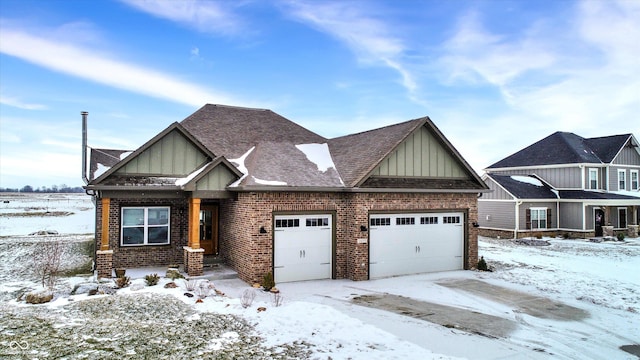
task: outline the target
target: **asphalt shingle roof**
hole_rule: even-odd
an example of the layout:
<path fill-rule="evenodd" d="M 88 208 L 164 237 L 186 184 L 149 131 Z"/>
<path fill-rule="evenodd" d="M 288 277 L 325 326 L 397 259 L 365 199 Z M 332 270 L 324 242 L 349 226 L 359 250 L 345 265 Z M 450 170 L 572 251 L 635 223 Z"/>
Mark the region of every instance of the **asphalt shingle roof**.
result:
<path fill-rule="evenodd" d="M 575 134 L 567 132 L 556 132 L 543 139 L 495 163 L 489 166 L 488 169 L 527 166 L 562 164 L 583 163 L 608 163 L 612 161 L 615 156 L 625 144 L 631 134 L 618 135 L 595 138 L 583 138 Z"/>
<path fill-rule="evenodd" d="M 504 175 L 488 174 L 488 176 L 517 198 L 522 199 L 557 199 L 557 195 L 553 192 L 551 187 L 542 181 L 538 177 L 532 176 L 526 176 L 522 175 L 518 176 Z M 540 182 L 542 186 L 535 185 L 525 181 L 516 180 L 520 178 L 530 178 L 532 182 Z"/>

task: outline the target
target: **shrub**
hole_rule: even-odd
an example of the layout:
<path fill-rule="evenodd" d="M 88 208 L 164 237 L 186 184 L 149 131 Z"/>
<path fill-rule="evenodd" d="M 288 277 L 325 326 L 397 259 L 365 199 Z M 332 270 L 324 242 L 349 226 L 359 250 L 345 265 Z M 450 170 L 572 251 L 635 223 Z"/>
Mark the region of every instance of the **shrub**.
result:
<path fill-rule="evenodd" d="M 240 300 L 241 304 L 243 308 L 247 308 L 251 306 L 254 300 L 256 295 L 254 290 L 252 289 L 246 289 L 243 293 Z"/>
<path fill-rule="evenodd" d="M 149 286 L 153 286 L 158 284 L 160 278 L 159 277 L 156 273 L 148 275 L 147 276 L 146 274 L 144 278 L 147 285 Z"/>
<path fill-rule="evenodd" d="M 198 280 L 191 279 L 187 280 L 185 279 L 183 282 L 185 291 L 194 292 L 198 286 Z"/>
<path fill-rule="evenodd" d="M 481 271 L 489 271 L 488 265 L 487 264 L 483 257 L 481 257 L 477 265 L 477 269 Z"/>
<path fill-rule="evenodd" d="M 47 241 L 36 246 L 32 255 L 33 263 L 33 270 L 43 286 L 53 291 L 59 275 L 63 251 L 63 246 L 61 241 Z"/>
<path fill-rule="evenodd" d="M 170 280 L 174 281 L 179 278 L 182 279 L 185 277 L 176 269 L 170 268 L 172 269 L 167 270 L 166 275 L 166 277 L 172 279 Z"/>
<path fill-rule="evenodd" d="M 265 274 L 263 278 L 262 284 L 261 284 L 264 290 L 266 291 L 270 291 L 275 285 L 274 279 L 272 273 L 270 272 L 266 274 Z"/>
<path fill-rule="evenodd" d="M 122 276 L 124 277 L 120 277 L 116 278 L 115 282 L 117 287 L 119 288 L 123 288 L 129 286 L 130 284 L 130 278 L 126 276 Z"/>
<path fill-rule="evenodd" d="M 278 307 L 282 305 L 283 299 L 282 295 L 278 292 L 273 294 L 273 303 L 275 307 Z"/>
<path fill-rule="evenodd" d="M 619 233 L 616 235 L 618 240 L 620 241 L 624 241 L 625 237 L 625 234 L 623 233 Z"/>

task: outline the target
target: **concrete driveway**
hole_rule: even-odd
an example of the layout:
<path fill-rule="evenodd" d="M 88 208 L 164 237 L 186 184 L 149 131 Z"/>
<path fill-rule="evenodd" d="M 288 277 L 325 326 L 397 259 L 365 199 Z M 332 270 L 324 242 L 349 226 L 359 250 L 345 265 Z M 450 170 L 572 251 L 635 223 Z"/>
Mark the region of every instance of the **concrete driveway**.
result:
<path fill-rule="evenodd" d="M 518 328 L 518 323 L 515 321 L 462 308 L 443 305 L 392 294 L 367 294 L 354 297 L 352 300 L 354 304 L 388 311 L 398 314 L 427 321 L 447 327 L 492 338 L 505 338 Z M 590 316 L 586 311 L 546 298 L 512 290 L 473 279 L 457 279 L 437 282 L 438 285 L 470 293 L 474 295 L 507 305 L 513 308 L 515 312 L 520 312 L 540 318 L 567 321 L 578 321 Z"/>

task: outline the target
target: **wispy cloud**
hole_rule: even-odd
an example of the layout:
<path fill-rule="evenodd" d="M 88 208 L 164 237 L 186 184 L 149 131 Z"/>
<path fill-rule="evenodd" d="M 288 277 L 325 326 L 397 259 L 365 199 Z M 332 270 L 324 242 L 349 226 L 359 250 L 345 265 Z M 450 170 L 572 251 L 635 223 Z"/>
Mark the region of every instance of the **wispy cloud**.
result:
<path fill-rule="evenodd" d="M 0 103 L 9 106 L 27 110 L 44 110 L 48 109 L 46 105 L 31 103 L 27 103 L 15 97 L 0 96 Z"/>
<path fill-rule="evenodd" d="M 215 103 L 236 104 L 241 103 L 228 95 L 186 82 L 167 74 L 152 70 L 145 66 L 128 63 L 106 54 L 102 54 L 99 50 L 79 46 L 75 44 L 62 42 L 9 27 L 3 27 L 0 44 L 0 52 L 7 54 L 52 70 L 132 92 L 194 106 L 200 106 L 205 103 Z"/>
<path fill-rule="evenodd" d="M 499 90 L 508 109 L 499 119 L 484 119 L 491 131 L 504 130 L 504 123 L 535 125 L 533 131 L 547 134 L 555 130 L 574 131 L 580 128 L 579 135 L 593 136 L 618 132 L 637 132 L 640 128 L 632 119 L 640 109 L 640 43 L 640 7 L 637 2 L 622 1 L 604 3 L 585 0 L 569 11 L 571 16 L 551 24 L 541 20 L 523 24 L 521 33 L 502 34 L 489 31 L 483 24 L 480 16 L 472 11 L 460 19 L 455 35 L 445 43 L 440 63 L 447 77 L 446 82 L 453 87 L 458 82 L 493 86 Z M 531 136 L 531 127 L 515 126 L 515 131 Z M 603 122 L 609 124 L 606 131 L 602 128 Z"/>
<path fill-rule="evenodd" d="M 288 14 L 297 20 L 310 25 L 320 31 L 328 34 L 344 43 L 357 57 L 363 63 L 374 64 L 387 67 L 392 69 L 400 74 L 402 85 L 412 94 L 416 91 L 418 86 L 412 74 L 403 63 L 402 59 L 406 50 L 405 45 L 401 39 L 393 34 L 388 24 L 366 11 L 366 2 L 361 3 L 345 2 L 293 2 L 283 7 Z"/>
<path fill-rule="evenodd" d="M 224 1 L 218 2 L 209 0 L 205 1 L 199 0 L 182 0 L 178 1 L 156 0 L 120 0 L 129 6 L 157 17 L 169 20 L 204 33 L 217 34 L 237 34 L 246 29 L 239 15 L 232 10 L 241 2 L 229 1 Z"/>

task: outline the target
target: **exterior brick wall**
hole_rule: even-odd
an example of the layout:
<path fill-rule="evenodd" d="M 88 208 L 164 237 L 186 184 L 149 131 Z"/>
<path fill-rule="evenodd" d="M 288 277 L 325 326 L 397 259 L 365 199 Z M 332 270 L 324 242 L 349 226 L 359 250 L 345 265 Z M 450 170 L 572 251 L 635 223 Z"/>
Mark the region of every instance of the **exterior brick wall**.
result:
<path fill-rule="evenodd" d="M 179 264 L 183 262 L 183 247 L 187 245 L 188 237 L 188 204 L 187 199 L 177 198 L 170 199 L 158 198 L 138 198 L 134 199 L 124 198 L 111 198 L 109 213 L 109 247 L 113 252 L 112 267 L 117 268 L 127 268 L 149 266 L 164 266 L 170 264 Z M 122 206 L 170 206 L 170 244 L 166 245 L 150 246 L 151 245 L 127 247 L 120 245 L 121 227 L 121 210 Z M 96 249 L 100 249 L 101 237 L 101 228 L 103 219 L 101 218 L 102 206 L 101 201 L 96 201 Z"/>
<path fill-rule="evenodd" d="M 333 214 L 335 239 L 334 277 L 339 279 L 368 280 L 369 243 L 358 243 L 357 239 L 368 238 L 368 231 L 361 231 L 361 226 L 369 227 L 368 221 L 370 212 L 435 211 L 442 212 L 449 211 L 464 212 L 466 217 L 465 232 L 465 269 L 476 267 L 478 259 L 477 243 L 478 229 L 471 224 L 477 221 L 477 194 L 443 193 L 339 193 L 305 192 L 240 192 L 235 199 L 220 200 L 219 243 L 220 254 L 228 265 L 236 270 L 240 278 L 249 283 L 261 282 L 263 276 L 273 270 L 273 214 L 302 213 L 316 212 Z M 184 249 L 188 242 L 188 199 L 182 198 L 165 199 L 159 198 L 145 198 L 135 199 L 111 198 L 109 217 L 109 246 L 113 252 L 112 267 L 164 266 L 173 263 L 184 263 L 189 273 L 202 273 L 202 253 L 187 253 Z M 170 206 L 170 245 L 126 247 L 120 246 L 120 232 L 121 210 L 122 206 Z M 97 201 L 96 243 L 98 250 L 101 239 L 101 202 Z M 267 233 L 260 233 L 262 227 Z"/>
<path fill-rule="evenodd" d="M 369 212 L 384 211 L 394 212 L 411 211 L 463 211 L 466 215 L 466 257 L 465 268 L 475 267 L 478 261 L 477 242 L 478 230 L 471 225 L 477 221 L 477 194 L 379 193 L 359 193 L 253 192 L 237 194 L 237 199 L 221 202 L 220 241 L 220 253 L 228 264 L 237 270 L 240 278 L 250 283 L 260 282 L 265 273 L 272 272 L 273 260 L 273 214 L 312 212 L 334 213 L 335 245 L 335 277 L 356 280 L 368 280 L 369 249 L 367 243 L 358 243 L 357 238 L 368 238 L 368 231 L 360 231 L 361 224 L 368 228 Z M 267 233 L 261 234 L 260 227 L 264 227 Z"/>

